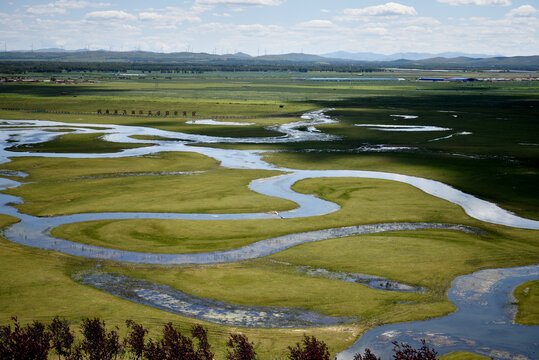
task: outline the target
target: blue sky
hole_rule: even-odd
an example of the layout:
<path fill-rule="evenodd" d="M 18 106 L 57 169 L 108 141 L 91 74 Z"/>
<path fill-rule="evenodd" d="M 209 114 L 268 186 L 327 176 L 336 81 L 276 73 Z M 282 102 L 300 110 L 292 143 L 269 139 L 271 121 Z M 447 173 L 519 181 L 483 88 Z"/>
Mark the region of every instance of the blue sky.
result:
<path fill-rule="evenodd" d="M 240 51 L 255 55 L 297 52 L 320 54 L 341 50 L 353 52 L 373 52 L 387 54 L 399 52 L 423 52 L 436 53 L 450 51 L 473 53 L 510 55 L 539 55 L 539 0 L 402 0 L 390 1 L 368 0 L 158 0 L 150 1 L 124 0 L 1 0 L 0 5 L 0 49 L 17 50 L 55 47 L 67 49 L 106 49 L 124 51 L 137 49 L 162 52 L 190 51 L 222 54 Z"/>

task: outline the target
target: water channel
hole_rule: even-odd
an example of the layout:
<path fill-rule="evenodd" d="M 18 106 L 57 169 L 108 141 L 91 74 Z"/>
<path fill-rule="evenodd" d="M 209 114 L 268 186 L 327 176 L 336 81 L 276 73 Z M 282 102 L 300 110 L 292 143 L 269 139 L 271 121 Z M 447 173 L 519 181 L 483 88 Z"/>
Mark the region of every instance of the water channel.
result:
<path fill-rule="evenodd" d="M 337 121 L 327 116 L 321 110 L 305 114 L 300 121 L 271 128 L 280 132 L 283 136 L 262 138 L 230 138 L 188 134 L 135 126 L 80 124 L 71 124 L 49 121 L 27 120 L 3 120 L 0 124 L 0 163 L 9 162 L 9 158 L 25 156 L 81 158 L 105 158 L 138 156 L 167 151 L 186 151 L 199 153 L 219 160 L 222 166 L 239 169 L 279 170 L 286 174 L 253 181 L 249 188 L 259 193 L 293 201 L 298 204 L 297 208 L 279 213 L 205 214 L 122 212 L 78 214 L 43 218 L 20 213 L 11 205 L 21 203 L 23 199 L 0 193 L 0 213 L 17 217 L 22 221 L 3 230 L 4 237 L 13 242 L 44 249 L 59 251 L 72 255 L 127 262 L 153 264 L 205 264 L 246 260 L 268 255 L 302 243 L 376 232 L 438 228 L 472 232 L 476 229 L 455 224 L 401 223 L 361 225 L 292 234 L 260 241 L 242 248 L 212 253 L 190 254 L 156 254 L 125 251 L 81 244 L 55 238 L 50 233 L 51 229 L 60 225 L 85 221 L 111 219 L 166 219 L 221 220 L 288 218 L 318 216 L 338 211 L 340 206 L 311 195 L 294 192 L 290 187 L 298 181 L 310 178 L 330 178 L 349 177 L 381 179 L 406 183 L 427 193 L 461 206 L 469 216 L 486 222 L 527 229 L 539 229 L 539 221 L 522 218 L 503 209 L 492 203 L 479 199 L 440 182 L 417 177 L 385 172 L 350 170 L 300 170 L 274 166 L 261 159 L 265 151 L 222 149 L 189 145 L 195 143 L 281 143 L 297 141 L 331 141 L 337 138 L 319 131 L 316 126 Z M 204 301 L 162 285 L 117 275 L 96 273 L 79 277 L 79 281 L 131 300 L 173 312 L 177 309 L 191 309 L 182 314 L 206 320 L 230 325 L 274 327 L 316 326 L 343 323 L 351 319 L 332 318 L 298 309 L 264 309 L 224 303 L 206 303 L 205 308 L 192 310 L 190 305 Z M 75 133 L 103 133 L 106 141 L 145 144 L 149 146 L 105 154 L 12 152 L 5 149 L 14 145 L 27 145 L 49 141 L 60 135 L 59 130 Z M 425 334 L 442 334 L 440 338 L 456 336 L 455 330 L 443 333 L 435 322 L 417 322 L 416 328 L 423 329 L 425 333 L 408 333 L 403 323 L 395 330 L 387 330 L 383 327 L 368 331 L 350 351 L 340 354 L 339 359 L 348 359 L 354 351 L 366 346 L 376 350 L 382 336 L 393 340 L 412 339 Z M 472 343 L 511 354 L 522 347 L 505 348 L 488 342 L 491 330 L 500 320 L 489 321 L 471 326 L 487 344 L 476 339 L 459 341 L 447 340 L 460 350 Z M 537 267 L 503 272 L 503 283 L 512 288 L 524 280 L 539 278 Z M 455 315 L 439 319 L 443 324 L 452 323 L 466 337 L 462 329 L 467 312 L 467 305 L 451 294 L 450 298 L 460 309 Z M 492 317 L 505 303 L 498 293 L 488 290 L 484 296 L 494 296 L 485 310 Z M 510 338 L 537 332 L 537 327 L 523 327 L 513 326 L 501 330 L 510 332 Z M 317 276 L 332 276 L 343 282 L 355 278 L 345 274 L 333 274 L 317 268 Z M 20 186 L 20 182 L 0 177 L 0 189 Z M 153 136 L 160 140 L 142 140 L 131 138 L 135 135 Z M 537 343 L 531 342 L 532 352 L 522 352 L 523 356 L 529 357 L 537 351 Z M 23 177 L 20 173 L 1 172 L 0 176 Z M 488 331 L 477 331 L 484 326 Z M 387 341 L 381 345 L 387 350 Z M 476 353 L 477 347 L 470 345 Z"/>

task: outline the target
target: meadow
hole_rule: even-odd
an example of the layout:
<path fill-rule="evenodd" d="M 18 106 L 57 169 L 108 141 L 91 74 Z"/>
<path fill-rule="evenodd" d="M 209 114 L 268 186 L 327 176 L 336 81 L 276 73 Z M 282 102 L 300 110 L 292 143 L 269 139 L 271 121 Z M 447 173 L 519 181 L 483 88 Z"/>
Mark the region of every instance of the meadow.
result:
<path fill-rule="evenodd" d="M 330 315 L 355 317 L 352 323 L 340 326 L 299 329 L 266 329 L 234 328 L 206 323 L 218 359 L 224 356 L 225 333 L 240 331 L 254 341 L 261 358 L 279 358 L 306 333 L 327 342 L 333 355 L 351 345 L 365 330 L 382 324 L 439 317 L 455 310 L 445 295 L 453 278 L 482 269 L 539 264 L 538 230 L 524 230 L 485 223 L 469 217 L 459 206 L 426 194 L 410 185 L 381 180 L 316 178 L 300 181 L 292 188 L 299 193 L 313 194 L 342 206 L 338 212 L 318 217 L 289 219 L 213 221 L 132 219 L 79 222 L 51 229 L 54 236 L 82 243 L 132 251 L 170 253 L 194 253 L 232 249 L 274 236 L 344 226 L 390 222 L 440 222 L 470 225 L 481 230 L 473 235 L 451 230 L 404 231 L 348 237 L 300 245 L 265 258 L 228 264 L 192 266 L 137 265 L 88 259 L 26 247 L 1 239 L 0 324 L 7 324 L 15 314 L 22 323 L 36 319 L 47 321 L 58 315 L 77 325 L 83 317 L 99 316 L 112 325 L 121 325 L 128 317 L 145 325 L 153 336 L 168 320 L 186 329 L 197 321 L 124 300 L 72 280 L 73 273 L 94 269 L 156 281 L 195 295 L 237 304 L 299 307 Z M 426 83 L 413 81 L 415 73 L 382 74 L 407 78 L 405 82 L 307 82 L 290 80 L 299 73 L 212 73 L 181 77 L 127 80 L 104 77 L 98 83 L 58 84 L 0 83 L 0 118 L 49 120 L 72 123 L 133 125 L 212 136 L 241 137 L 277 136 L 275 131 L 265 128 L 298 120 L 303 112 L 324 108 L 340 122 L 317 127 L 324 133 L 341 136 L 340 140 L 269 144 L 202 144 L 211 147 L 270 150 L 263 159 L 278 166 L 296 169 L 348 169 L 386 171 L 438 180 L 528 218 L 539 220 L 539 122 L 539 84 L 511 81 L 500 83 Z M 101 159 L 14 157 L 0 169 L 28 172 L 28 178 L 8 177 L 26 184 L 2 192 L 21 197 L 25 203 L 14 205 L 20 212 L 40 216 L 116 211 L 231 213 L 283 211 L 295 208 L 292 202 L 255 193 L 247 187 L 252 180 L 277 175 L 279 171 L 222 168 L 214 159 L 188 152 L 170 152 L 136 157 Z M 13 142 L 13 151 L 76 153 L 116 152 L 138 144 L 109 143 L 94 134 L 71 134 L 67 131 L 48 143 L 19 147 Z M 425 293 L 390 292 L 299 273 L 293 267 L 302 265 L 342 272 L 374 275 L 425 288 Z M 539 326 L 537 282 L 525 283 L 514 292 L 521 304 L 517 321 Z M 97 109 L 180 111 L 180 115 L 166 117 L 97 115 Z M 444 132 L 408 132 L 382 131 L 358 124 L 439 126 L 452 129 Z M 256 124 L 252 126 L 189 125 L 187 120 L 225 117 Z M 443 359 L 471 358 L 471 354 L 453 353 Z M 2 228 L 18 220 L 2 214 Z M 380 145 L 396 147 L 390 151 L 374 151 Z"/>

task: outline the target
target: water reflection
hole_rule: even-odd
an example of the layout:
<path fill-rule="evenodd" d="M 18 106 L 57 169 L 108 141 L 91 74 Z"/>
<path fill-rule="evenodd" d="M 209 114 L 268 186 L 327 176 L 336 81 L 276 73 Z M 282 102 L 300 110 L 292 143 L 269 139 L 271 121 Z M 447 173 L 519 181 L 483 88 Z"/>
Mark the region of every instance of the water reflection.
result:
<path fill-rule="evenodd" d="M 356 352 L 363 353 L 365 348 L 369 348 L 384 360 L 391 358 L 392 341 L 405 342 L 417 348 L 421 346 L 419 340 L 424 339 L 438 351 L 440 355 L 456 351 L 468 351 L 498 359 L 539 359 L 539 326 L 527 326 L 514 323 L 515 307 L 512 292 L 515 287 L 524 282 L 539 278 L 539 265 L 525 267 L 504 269 L 490 269 L 459 277 L 454 280 L 448 294 L 449 298 L 458 308 L 456 312 L 444 317 L 422 321 L 386 325 L 367 331 L 354 346 L 339 354 L 338 360 L 351 360 Z"/>

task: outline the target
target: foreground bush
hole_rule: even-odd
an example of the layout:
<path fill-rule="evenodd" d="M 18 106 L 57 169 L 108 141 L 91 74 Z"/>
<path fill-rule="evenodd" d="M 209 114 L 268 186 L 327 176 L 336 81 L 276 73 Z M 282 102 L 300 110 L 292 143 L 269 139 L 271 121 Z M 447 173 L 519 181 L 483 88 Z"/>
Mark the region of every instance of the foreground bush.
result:
<path fill-rule="evenodd" d="M 37 321 L 22 328 L 18 322 L 17 318 L 13 316 L 13 330 L 10 325 L 4 326 L 0 329 L 0 359 L 5 360 L 33 359 L 38 360 L 46 360 L 50 347 L 50 334 L 45 330 L 45 326 L 41 323 Z"/>
<path fill-rule="evenodd" d="M 304 335 L 303 343 L 297 343 L 295 347 L 288 347 L 289 352 L 288 359 L 291 360 L 330 360 L 330 355 L 329 350 L 327 346 L 324 342 L 318 340 L 313 336 L 309 338 L 308 336 Z"/>
<path fill-rule="evenodd" d="M 22 328 L 16 317 L 12 317 L 13 324 L 0 327 L 0 360 L 47 360 L 51 349 L 55 352 L 59 359 L 74 360 L 108 360 L 123 359 L 146 360 L 213 360 L 214 356 L 207 338 L 207 330 L 200 325 L 193 326 L 189 336 L 184 334 L 171 323 L 165 324 L 162 331 L 163 335 L 160 340 L 146 339 L 148 332 L 143 326 L 131 320 L 126 321 L 128 333 L 125 339 L 120 341 L 118 326 L 108 332 L 105 322 L 97 318 L 92 319 L 84 318 L 81 324 L 81 341 L 77 344 L 67 321 L 55 317 L 49 325 L 36 321 Z M 288 347 L 288 360 L 330 360 L 330 354 L 327 345 L 313 336 L 304 335 L 303 341 Z M 226 360 L 257 360 L 254 344 L 244 334 L 230 334 L 227 344 Z M 435 360 L 437 352 L 426 344 L 425 340 L 421 340 L 422 348 L 413 349 L 409 344 L 393 342 L 393 360 Z M 363 354 L 356 354 L 353 360 L 381 360 L 367 348 Z"/>

